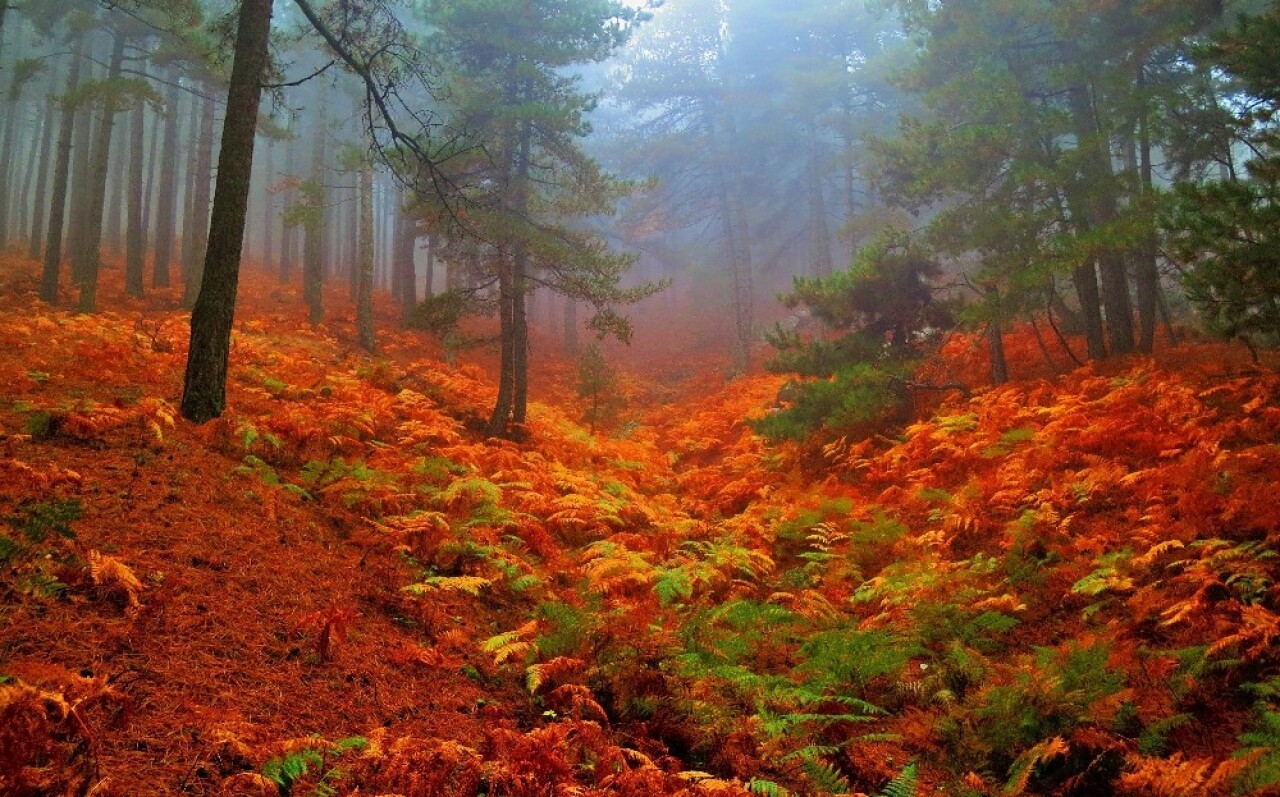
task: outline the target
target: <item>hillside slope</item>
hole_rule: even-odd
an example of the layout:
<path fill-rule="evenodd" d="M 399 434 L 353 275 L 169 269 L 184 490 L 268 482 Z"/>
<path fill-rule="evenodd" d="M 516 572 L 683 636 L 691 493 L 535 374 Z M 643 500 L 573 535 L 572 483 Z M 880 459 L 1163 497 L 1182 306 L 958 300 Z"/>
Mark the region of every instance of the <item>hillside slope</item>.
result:
<path fill-rule="evenodd" d="M 585 432 L 565 364 L 549 366 L 526 445 L 482 440 L 474 431 L 494 391 L 482 367 L 444 365 L 430 341 L 412 332 L 383 332 L 381 358 L 359 356 L 345 324 L 311 330 L 290 292 L 251 282 L 235 337 L 229 415 L 198 429 L 174 417 L 185 344 L 183 316 L 165 295 L 92 318 L 48 310 L 35 299 L 30 263 L 0 271 L 0 294 L 11 311 L 0 322 L 0 516 L 0 675 L 0 794 L 374 794 L 437 795 L 851 793 L 1212 795 L 1275 793 L 1280 777 L 1280 588 L 1276 584 L 1280 513 L 1272 496 L 1280 464 L 1280 380 L 1225 346 L 1203 344 L 947 400 L 937 412 L 894 437 L 838 442 L 819 452 L 766 446 L 742 421 L 770 406 L 780 379 L 757 375 L 724 385 L 709 375 L 672 391 L 630 374 L 630 419 L 610 436 Z M 973 369 L 958 345 L 949 366 Z"/>

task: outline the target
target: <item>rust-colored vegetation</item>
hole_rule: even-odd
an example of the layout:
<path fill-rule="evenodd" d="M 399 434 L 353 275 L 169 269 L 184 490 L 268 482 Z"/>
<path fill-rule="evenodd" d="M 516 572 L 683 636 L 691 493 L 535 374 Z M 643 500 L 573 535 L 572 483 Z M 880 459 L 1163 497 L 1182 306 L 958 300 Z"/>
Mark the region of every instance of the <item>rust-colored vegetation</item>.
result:
<path fill-rule="evenodd" d="M 0 794 L 731 795 L 739 794 L 1212 795 L 1273 793 L 1280 776 L 1280 590 L 1277 584 L 1280 377 L 1238 347 L 1198 342 L 1053 375 L 1026 329 L 1008 336 L 1013 384 L 938 398 L 903 430 L 812 446 L 766 444 L 744 422 L 769 410 L 783 377 L 695 378 L 674 385 L 622 368 L 627 424 L 591 435 L 569 362 L 554 365 L 522 444 L 484 438 L 476 421 L 495 392 L 485 367 L 446 364 L 425 333 L 383 332 L 379 359 L 355 353 L 348 321 L 312 330 L 286 289 L 252 283 L 235 332 L 227 415 L 200 428 L 175 417 L 186 325 L 163 291 L 144 302 L 116 297 L 109 272 L 104 315 L 70 315 L 34 298 L 35 264 L 7 258 L 0 273 L 0 383 L 0 557 Z M 972 339 L 959 336 L 928 364 L 933 376 L 979 378 L 982 362 Z"/>

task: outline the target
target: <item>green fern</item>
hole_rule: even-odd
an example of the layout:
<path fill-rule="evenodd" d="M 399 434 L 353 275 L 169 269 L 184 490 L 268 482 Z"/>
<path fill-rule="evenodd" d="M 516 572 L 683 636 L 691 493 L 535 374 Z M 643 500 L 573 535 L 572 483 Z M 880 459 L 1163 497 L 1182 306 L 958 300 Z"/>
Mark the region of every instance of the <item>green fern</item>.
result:
<path fill-rule="evenodd" d="M 849 792 L 851 787 L 847 778 L 828 762 L 816 758 L 803 763 L 803 769 L 818 792 L 824 792 L 832 794 L 843 794 Z M 915 797 L 913 792 L 905 797 Z"/>
<path fill-rule="evenodd" d="M 747 788 L 750 793 L 764 797 L 787 797 L 791 793 L 780 785 L 772 781 L 756 778 L 753 779 L 747 783 Z"/>
<path fill-rule="evenodd" d="M 910 763 L 878 793 L 877 797 L 916 797 L 918 788 L 918 782 L 917 767 L 915 763 Z"/>
<path fill-rule="evenodd" d="M 1238 784 L 1242 791 L 1250 793 L 1257 790 L 1280 783 L 1280 711 L 1274 710 L 1280 703 L 1280 677 L 1275 677 L 1263 683 L 1245 685 L 1243 689 L 1258 698 L 1255 707 L 1257 719 L 1252 730 L 1240 736 L 1240 742 L 1245 746 L 1237 755 L 1260 754 L 1259 758 L 1249 767 L 1241 777 Z"/>
<path fill-rule="evenodd" d="M 654 590 L 662 607 L 667 607 L 690 598 L 693 593 L 693 584 L 688 572 L 683 567 L 663 568 L 654 585 Z"/>

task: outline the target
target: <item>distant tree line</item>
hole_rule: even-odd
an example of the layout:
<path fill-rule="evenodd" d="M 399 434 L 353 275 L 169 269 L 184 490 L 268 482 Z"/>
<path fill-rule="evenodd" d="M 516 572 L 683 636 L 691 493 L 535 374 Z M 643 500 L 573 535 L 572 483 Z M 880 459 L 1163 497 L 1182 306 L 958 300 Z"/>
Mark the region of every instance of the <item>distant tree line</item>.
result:
<path fill-rule="evenodd" d="M 370 299 L 376 286 L 389 289 L 402 304 L 405 323 L 415 324 L 445 305 L 450 326 L 465 312 L 495 311 L 501 321 L 502 393 L 488 428 L 495 435 L 519 436 L 527 413 L 528 322 L 525 304 L 533 286 L 594 306 L 597 330 L 626 337 L 629 326 L 617 309 L 652 292 L 657 286 L 618 287 L 631 258 L 613 253 L 574 218 L 604 212 L 625 190 L 579 148 L 592 100 L 566 68 L 604 59 L 625 42 L 641 14 L 627 5 L 601 0 L 561 0 L 502 10 L 481 2 L 395 4 L 378 0 L 244 0 L 240 4 L 178 0 L 28 0 L 0 8 L 0 73 L 6 89 L 0 149 L 0 248 L 20 243 L 43 264 L 41 298 L 59 304 L 70 287 L 79 311 L 96 311 L 100 269 L 122 257 L 126 289 L 133 297 L 181 283 L 181 302 L 194 310 L 183 414 L 198 421 L 218 416 L 225 405 L 226 358 L 242 253 L 276 272 L 282 285 L 299 279 L 310 322 L 325 321 L 325 281 L 344 276 L 357 306 L 357 342 L 371 352 L 376 346 Z"/>
<path fill-rule="evenodd" d="M 929 333 L 963 325 L 986 331 L 994 382 L 1008 378 L 1001 334 L 1017 319 L 1028 319 L 1078 361 L 1152 350 L 1162 324 L 1171 332 L 1177 312 L 1194 312 L 1203 326 L 1258 347 L 1280 340 L 1275 246 L 1275 112 L 1280 14 L 1275 3 L 1209 0 L 1101 4 L 1080 0 L 996 0 L 768 3 L 761 0 L 689 0 L 668 5 L 643 29 L 615 72 L 619 101 L 613 157 L 624 174 L 656 176 L 656 183 L 627 203 L 616 233 L 683 276 L 710 262 L 734 322 L 733 355 L 743 369 L 760 334 L 752 313 L 767 287 L 795 278 L 783 298 L 824 332 L 814 338 L 782 327 L 768 336 L 780 354 L 769 366 L 799 376 L 794 413 L 769 421 L 781 436 L 801 435 L 824 420 L 875 415 L 867 390 L 898 401 L 908 362 L 928 348 Z"/>

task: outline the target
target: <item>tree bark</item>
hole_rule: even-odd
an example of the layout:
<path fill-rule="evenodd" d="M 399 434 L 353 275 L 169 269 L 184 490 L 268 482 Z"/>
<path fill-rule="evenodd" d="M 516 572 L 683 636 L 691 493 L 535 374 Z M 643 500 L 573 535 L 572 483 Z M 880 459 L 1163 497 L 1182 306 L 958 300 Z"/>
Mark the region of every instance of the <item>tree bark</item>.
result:
<path fill-rule="evenodd" d="M 237 34 L 219 157 L 217 182 L 201 286 L 192 315 L 190 344 L 181 405 L 181 415 L 199 424 L 217 417 L 225 410 L 225 390 L 230 343 L 251 178 L 262 78 L 267 63 L 272 0 L 242 0 L 238 18 Z"/>
<path fill-rule="evenodd" d="M 96 141 L 93 152 L 88 201 L 88 215 L 84 231 L 85 239 L 78 251 L 81 258 L 79 271 L 81 275 L 78 308 L 80 312 L 95 312 L 106 194 L 114 120 L 119 105 L 112 92 L 104 99 L 102 113 L 95 132 Z M 117 79 L 122 69 L 125 39 L 118 31 L 115 35 L 107 80 Z"/>
<path fill-rule="evenodd" d="M 74 98 L 79 85 L 82 61 L 83 37 L 77 41 L 63 98 L 60 102 L 61 110 L 57 150 L 44 255 L 41 289 L 41 298 L 49 304 L 57 304 L 59 273 L 63 253 L 62 239 L 65 216 L 76 109 L 74 103 Z"/>

